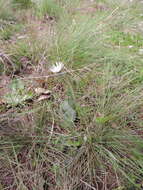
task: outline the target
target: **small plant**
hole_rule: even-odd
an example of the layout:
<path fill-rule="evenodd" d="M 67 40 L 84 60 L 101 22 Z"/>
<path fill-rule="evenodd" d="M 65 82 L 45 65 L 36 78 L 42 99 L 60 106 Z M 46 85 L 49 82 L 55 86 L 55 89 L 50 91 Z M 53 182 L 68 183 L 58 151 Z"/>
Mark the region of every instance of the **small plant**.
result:
<path fill-rule="evenodd" d="M 60 107 L 61 117 L 66 121 L 70 122 L 74 122 L 76 118 L 76 114 L 75 110 L 71 107 L 68 101 L 65 101 L 61 103 Z"/>
<path fill-rule="evenodd" d="M 10 85 L 10 92 L 4 96 L 4 99 L 5 103 L 6 103 L 11 106 L 15 106 L 24 104 L 25 101 L 31 99 L 33 95 L 32 94 L 31 92 L 27 92 L 27 90 L 26 90 L 23 82 L 19 80 L 13 80 L 11 84 Z"/>

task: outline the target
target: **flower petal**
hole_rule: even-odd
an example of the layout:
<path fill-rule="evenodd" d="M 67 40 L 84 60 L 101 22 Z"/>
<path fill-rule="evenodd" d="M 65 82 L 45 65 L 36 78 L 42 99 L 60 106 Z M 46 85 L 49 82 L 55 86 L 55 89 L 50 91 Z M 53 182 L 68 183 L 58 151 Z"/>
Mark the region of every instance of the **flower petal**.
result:
<path fill-rule="evenodd" d="M 56 62 L 55 65 L 51 66 L 50 71 L 54 73 L 57 73 L 61 71 L 64 66 L 65 65 L 61 62 Z"/>

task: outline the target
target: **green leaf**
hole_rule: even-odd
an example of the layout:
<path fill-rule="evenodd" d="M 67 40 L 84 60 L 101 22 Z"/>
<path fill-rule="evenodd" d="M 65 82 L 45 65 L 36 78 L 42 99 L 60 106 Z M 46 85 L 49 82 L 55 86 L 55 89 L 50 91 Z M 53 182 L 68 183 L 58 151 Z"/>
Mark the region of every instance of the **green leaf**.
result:
<path fill-rule="evenodd" d="M 83 142 L 79 141 L 68 140 L 67 143 L 68 146 L 72 146 L 77 147 L 81 145 L 82 143 Z"/>
<path fill-rule="evenodd" d="M 74 109 L 70 106 L 68 101 L 64 101 L 61 103 L 60 110 L 60 111 L 63 117 L 66 121 L 70 121 L 74 122 L 74 121 L 76 118 L 76 113 Z"/>
<path fill-rule="evenodd" d="M 106 116 L 104 117 L 98 117 L 96 118 L 96 122 L 100 124 L 103 124 L 107 122 L 112 119 L 114 118 L 111 116 Z"/>
<path fill-rule="evenodd" d="M 26 91 L 24 84 L 21 80 L 13 80 L 9 87 L 10 87 L 11 91 L 12 92 L 10 92 L 4 96 L 4 99 L 6 103 L 11 105 L 14 106 L 18 105 L 19 104 L 23 104 L 24 102 L 25 101 L 32 98 L 33 94 L 29 92 Z"/>
<path fill-rule="evenodd" d="M 20 80 L 14 79 L 16 80 L 13 80 L 9 87 L 14 91 L 20 90 L 24 90 L 24 83 Z"/>

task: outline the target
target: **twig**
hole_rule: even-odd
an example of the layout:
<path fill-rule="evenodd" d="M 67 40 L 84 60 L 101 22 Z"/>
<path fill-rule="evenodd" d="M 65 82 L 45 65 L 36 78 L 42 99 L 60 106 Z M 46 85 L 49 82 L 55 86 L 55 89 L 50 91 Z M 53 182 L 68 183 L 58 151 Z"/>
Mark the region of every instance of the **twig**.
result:
<path fill-rule="evenodd" d="M 87 186 L 94 190 L 98 190 L 97 189 L 93 187 L 89 184 L 81 179 L 79 180 Z"/>

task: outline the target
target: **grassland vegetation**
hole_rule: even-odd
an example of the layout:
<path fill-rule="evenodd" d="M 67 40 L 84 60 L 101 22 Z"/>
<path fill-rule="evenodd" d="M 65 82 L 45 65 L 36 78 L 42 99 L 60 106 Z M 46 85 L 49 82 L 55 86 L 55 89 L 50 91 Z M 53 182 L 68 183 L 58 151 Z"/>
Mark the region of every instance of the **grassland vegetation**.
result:
<path fill-rule="evenodd" d="M 143 165 L 142 151 L 143 147 L 142 129 L 143 121 L 142 109 L 143 101 L 143 57 L 142 16 L 143 4 L 140 0 L 130 1 L 97 0 L 99 1 L 63 0 L 19 1 L 15 0 L 7 1 L 0 0 L 0 106 L 0 188 L 12 190 L 19 189 L 31 190 L 35 189 L 44 190 L 130 190 L 138 190 L 142 189 Z"/>

